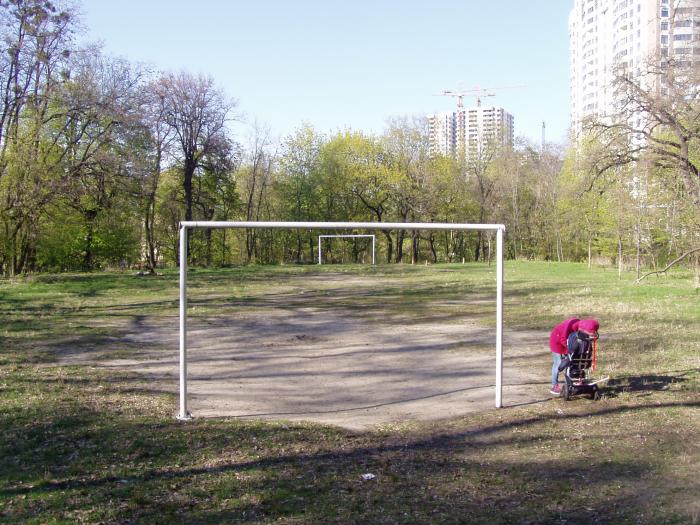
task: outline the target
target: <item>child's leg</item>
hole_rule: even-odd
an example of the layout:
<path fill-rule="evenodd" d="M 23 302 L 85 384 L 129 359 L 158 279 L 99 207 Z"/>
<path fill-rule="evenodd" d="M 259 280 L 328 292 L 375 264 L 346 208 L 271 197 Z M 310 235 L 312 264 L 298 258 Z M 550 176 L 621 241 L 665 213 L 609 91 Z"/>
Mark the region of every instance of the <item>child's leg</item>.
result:
<path fill-rule="evenodd" d="M 555 352 L 552 352 L 553 363 L 552 368 L 551 379 L 553 388 L 558 384 L 559 366 L 561 362 L 561 355 Z"/>

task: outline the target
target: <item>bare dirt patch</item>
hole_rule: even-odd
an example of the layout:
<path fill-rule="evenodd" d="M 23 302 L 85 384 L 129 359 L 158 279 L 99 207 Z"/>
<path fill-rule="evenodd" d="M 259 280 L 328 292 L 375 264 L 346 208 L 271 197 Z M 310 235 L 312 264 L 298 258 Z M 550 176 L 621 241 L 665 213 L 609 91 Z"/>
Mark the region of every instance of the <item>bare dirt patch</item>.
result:
<path fill-rule="evenodd" d="M 463 415 L 494 407 L 495 363 L 495 331 L 460 312 L 463 302 L 439 300 L 408 309 L 401 302 L 374 298 L 371 278 L 329 274 L 313 280 L 305 279 L 315 289 L 302 293 L 293 287 L 281 293 L 266 293 L 252 301 L 225 302 L 219 315 L 198 316 L 195 307 L 188 329 L 190 411 L 197 417 L 233 417 L 315 421 L 358 430 L 413 420 L 433 420 Z M 140 349 L 133 358 L 110 359 L 108 349 L 96 361 L 94 355 L 88 359 L 95 366 L 131 370 L 143 374 L 150 388 L 178 392 L 178 322 L 176 317 L 138 316 L 112 345 Z M 508 406 L 547 400 L 548 356 L 545 333 L 514 333 L 505 329 L 504 404 Z M 86 362 L 85 353 L 64 356 L 64 362 Z"/>

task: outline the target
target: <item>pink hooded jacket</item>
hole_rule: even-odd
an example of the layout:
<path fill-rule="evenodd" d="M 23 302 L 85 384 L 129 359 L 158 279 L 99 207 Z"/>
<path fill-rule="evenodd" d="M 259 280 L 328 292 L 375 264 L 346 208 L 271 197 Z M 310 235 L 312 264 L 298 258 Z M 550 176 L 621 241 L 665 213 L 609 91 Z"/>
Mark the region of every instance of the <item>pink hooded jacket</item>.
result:
<path fill-rule="evenodd" d="M 566 320 L 554 327 L 550 335 L 549 347 L 552 352 L 563 355 L 567 355 L 567 339 L 570 334 L 578 330 L 580 320 L 576 318 Z"/>
<path fill-rule="evenodd" d="M 583 330 L 591 334 L 597 332 L 599 329 L 599 322 L 594 319 L 586 319 L 581 321 L 580 321 L 578 329 Z"/>

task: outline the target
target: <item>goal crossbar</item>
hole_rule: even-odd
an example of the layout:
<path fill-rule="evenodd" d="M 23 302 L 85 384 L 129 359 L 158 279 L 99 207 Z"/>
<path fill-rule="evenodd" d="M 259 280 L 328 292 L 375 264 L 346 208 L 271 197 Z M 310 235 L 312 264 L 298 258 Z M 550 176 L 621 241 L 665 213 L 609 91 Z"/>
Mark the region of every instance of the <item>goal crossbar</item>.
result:
<path fill-rule="evenodd" d="M 371 231 L 402 230 L 441 230 L 464 231 L 476 230 L 495 231 L 497 235 L 496 274 L 496 362 L 495 407 L 502 408 L 503 334 L 503 284 L 504 280 L 503 257 L 503 237 L 506 227 L 501 224 L 461 224 L 439 223 L 387 223 L 365 222 L 320 222 L 258 221 L 254 222 L 244 221 L 182 221 L 179 230 L 179 293 L 180 393 L 180 408 L 176 419 L 187 420 L 193 418 L 188 410 L 187 381 L 187 259 L 188 229 L 230 228 L 237 229 L 296 229 L 319 230 L 366 230 Z"/>

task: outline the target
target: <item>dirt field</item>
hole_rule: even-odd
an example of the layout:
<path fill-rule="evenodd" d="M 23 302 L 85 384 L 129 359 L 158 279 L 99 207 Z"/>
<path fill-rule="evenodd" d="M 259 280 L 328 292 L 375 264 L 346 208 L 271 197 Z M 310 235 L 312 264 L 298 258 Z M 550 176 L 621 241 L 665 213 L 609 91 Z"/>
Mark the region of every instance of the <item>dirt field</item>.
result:
<path fill-rule="evenodd" d="M 361 277 L 329 274 L 304 283 L 306 292 L 291 285 L 242 304 L 224 304 L 220 315 L 199 317 L 194 309 L 188 328 L 189 376 L 189 409 L 195 417 L 233 417 L 315 421 L 357 430 L 415 420 L 434 420 L 494 408 L 495 358 L 495 330 L 461 315 L 459 301 L 426 303 L 420 312 L 409 313 L 372 297 L 371 281 Z M 178 392 L 178 318 L 139 316 L 114 344 L 115 348 L 125 344 L 139 348 L 136 358 L 110 359 L 108 349 L 92 364 L 101 367 L 112 367 L 144 373 L 149 388 Z M 549 362 L 546 333 L 514 334 L 506 328 L 504 344 L 505 357 L 503 402 L 506 407 L 547 400 Z M 84 353 L 65 357 L 67 362 L 90 362 Z"/>

